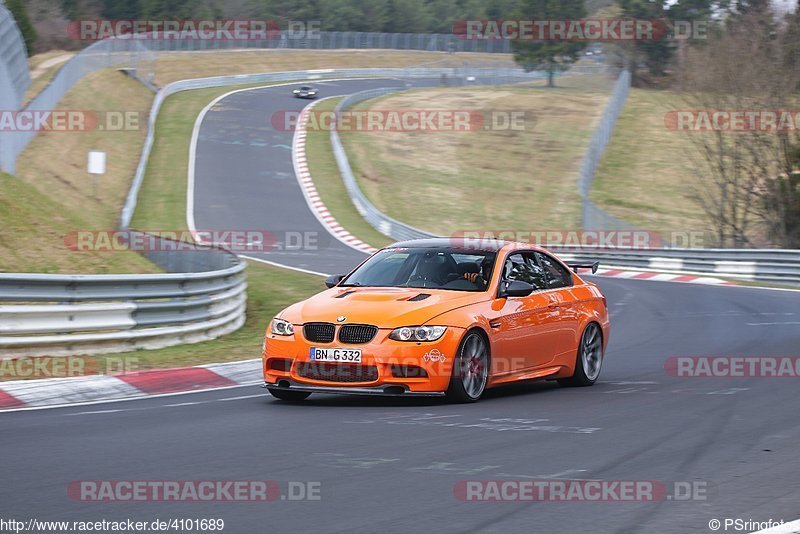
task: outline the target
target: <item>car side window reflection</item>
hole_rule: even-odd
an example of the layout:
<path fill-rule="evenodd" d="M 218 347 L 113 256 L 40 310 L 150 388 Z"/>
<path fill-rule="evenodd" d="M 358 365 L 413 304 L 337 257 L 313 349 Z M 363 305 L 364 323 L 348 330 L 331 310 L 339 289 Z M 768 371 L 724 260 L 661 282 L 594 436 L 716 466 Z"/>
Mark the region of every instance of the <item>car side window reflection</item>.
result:
<path fill-rule="evenodd" d="M 536 291 L 546 288 L 546 280 L 544 271 L 538 264 L 535 259 L 531 254 L 516 253 L 509 256 L 505 261 L 503 279 L 510 281 L 522 281 L 532 285 Z"/>
<path fill-rule="evenodd" d="M 569 271 L 549 255 L 537 252 L 537 256 L 546 274 L 546 279 L 547 287 L 552 289 L 553 288 L 568 287 L 572 285 L 572 277 Z"/>

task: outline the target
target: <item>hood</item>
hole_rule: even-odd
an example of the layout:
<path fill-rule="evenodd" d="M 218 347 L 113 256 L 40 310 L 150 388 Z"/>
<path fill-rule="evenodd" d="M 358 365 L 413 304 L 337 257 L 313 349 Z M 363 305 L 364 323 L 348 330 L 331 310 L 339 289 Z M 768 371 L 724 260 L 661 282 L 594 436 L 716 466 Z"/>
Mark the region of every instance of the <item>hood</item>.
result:
<path fill-rule="evenodd" d="M 344 323 L 356 323 L 376 325 L 380 328 L 391 328 L 424 324 L 435 317 L 450 310 L 487 299 L 487 293 L 440 290 L 425 288 L 412 288 L 339 287 L 330 289 L 289 307 L 279 316 L 296 324 L 312 322 L 324 322 L 337 323 L 337 317 L 346 316 Z"/>

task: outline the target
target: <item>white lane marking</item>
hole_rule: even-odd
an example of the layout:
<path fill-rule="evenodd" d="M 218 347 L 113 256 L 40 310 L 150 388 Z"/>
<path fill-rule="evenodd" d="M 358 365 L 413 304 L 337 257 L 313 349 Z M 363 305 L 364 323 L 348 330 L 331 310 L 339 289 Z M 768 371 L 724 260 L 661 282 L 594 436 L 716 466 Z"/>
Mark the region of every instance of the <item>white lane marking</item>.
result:
<path fill-rule="evenodd" d="M 259 397 L 264 397 L 264 395 L 262 394 L 257 394 L 255 395 L 247 395 L 231 397 L 228 397 L 220 399 L 216 399 L 216 401 L 220 402 L 247 399 Z"/>
<path fill-rule="evenodd" d="M 745 323 L 749 326 L 764 326 L 787 325 L 800 325 L 800 321 L 793 321 L 791 322 L 772 322 L 750 323 Z"/>
<path fill-rule="evenodd" d="M 163 407 L 176 407 L 194 405 L 215 402 L 220 402 L 261 397 L 264 397 L 264 394 L 257 394 L 255 395 L 245 395 L 232 397 L 228 397 L 203 401 L 179 403 L 156 406 L 137 408 L 127 408 L 103 410 L 86 411 L 73 413 L 62 414 L 66 416 L 104 414 L 152 409 Z"/>
<path fill-rule="evenodd" d="M 528 475 L 504 473 L 498 473 L 499 476 L 504 476 L 512 478 L 537 479 L 564 479 L 568 475 L 576 474 L 589 471 L 586 469 L 568 469 L 563 471 L 551 474 L 535 475 Z M 567 478 L 567 480 L 575 480 L 571 478 Z"/>
<path fill-rule="evenodd" d="M 796 534 L 800 533 L 800 520 L 796 520 L 787 523 L 766 529 L 751 533 L 753 534 Z"/>
<path fill-rule="evenodd" d="M 271 266 L 278 267 L 312 275 L 326 277 L 330 274 L 305 269 L 282 264 L 277 262 L 267 260 L 246 255 L 240 255 L 241 258 L 266 264 Z"/>
<path fill-rule="evenodd" d="M 64 414 L 68 416 L 83 415 L 87 415 L 113 413 L 120 412 L 126 410 L 118 409 L 113 409 L 109 410 L 102 410 L 90 411 L 78 412 L 70 414 Z"/>
<path fill-rule="evenodd" d="M 706 393 L 708 395 L 729 395 L 736 394 L 743 391 L 747 391 L 752 388 L 729 388 L 727 389 L 719 390 Z"/>
<path fill-rule="evenodd" d="M 256 384 L 238 384 L 236 385 L 219 387 L 197 390 L 148 395 L 142 394 L 137 396 L 125 398 L 108 399 L 85 402 L 56 404 L 52 405 L 33 406 L 5 409 L 0 410 L 0 414 L 8 412 L 29 411 L 43 410 L 59 408 L 67 408 L 92 405 L 133 401 L 190 394 L 203 393 L 246 387 L 252 387 Z"/>

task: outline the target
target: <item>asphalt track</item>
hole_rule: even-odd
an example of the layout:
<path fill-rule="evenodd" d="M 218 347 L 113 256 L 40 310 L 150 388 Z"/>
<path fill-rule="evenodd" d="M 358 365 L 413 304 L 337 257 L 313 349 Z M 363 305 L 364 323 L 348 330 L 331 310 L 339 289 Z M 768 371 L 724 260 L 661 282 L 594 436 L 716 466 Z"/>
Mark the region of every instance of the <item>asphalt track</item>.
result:
<path fill-rule="evenodd" d="M 666 359 L 676 355 L 797 356 L 800 343 L 800 294 L 795 292 L 616 279 L 597 279 L 608 298 L 612 319 L 612 335 L 600 381 L 592 388 L 563 389 L 545 382 L 489 391 L 479 404 L 454 406 L 437 399 L 391 399 L 314 395 L 301 405 L 284 404 L 251 387 L 126 402 L 2 414 L 0 518 L 79 520 L 117 519 L 224 518 L 226 533 L 291 532 L 626 532 L 680 533 L 707 532 L 709 519 L 792 520 L 800 516 L 798 379 L 690 379 L 670 377 L 663 369 Z M 198 153 L 197 228 L 271 228 L 283 221 L 292 231 L 302 225 L 316 230 L 293 175 L 278 178 L 278 172 L 291 173 L 288 150 L 245 144 L 251 133 L 241 129 L 241 121 L 301 102 L 285 97 L 286 87 L 233 94 L 204 120 Z M 74 480 L 199 480 L 319 481 L 322 500 L 260 503 L 85 503 L 70 501 L 64 488 Z M 496 503 L 458 501 L 453 487 L 462 480 L 523 480 L 532 478 L 681 481 L 708 483 L 706 500 L 645 502 Z M 341 248 L 342 256 L 278 258 L 294 266 L 327 272 L 340 271 L 364 256 Z M 336 86 L 341 91 L 361 90 L 377 82 L 349 82 Z M 285 145 L 285 136 L 264 130 L 261 139 Z"/>

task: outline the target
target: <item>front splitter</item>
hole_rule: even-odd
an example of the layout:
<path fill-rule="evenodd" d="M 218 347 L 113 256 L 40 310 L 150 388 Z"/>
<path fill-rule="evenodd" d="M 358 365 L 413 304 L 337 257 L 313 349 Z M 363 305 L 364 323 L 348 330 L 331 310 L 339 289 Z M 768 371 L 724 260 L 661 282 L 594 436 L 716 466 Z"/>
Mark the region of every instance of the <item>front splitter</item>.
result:
<path fill-rule="evenodd" d="M 411 391 L 403 386 L 356 387 L 316 386 L 301 384 L 291 380 L 282 379 L 275 383 L 271 383 L 265 382 L 262 387 L 286 391 L 300 391 L 318 393 L 357 395 L 387 396 L 400 397 L 440 397 L 445 396 L 445 392 L 419 392 Z M 398 391 L 401 387 L 403 391 Z"/>

